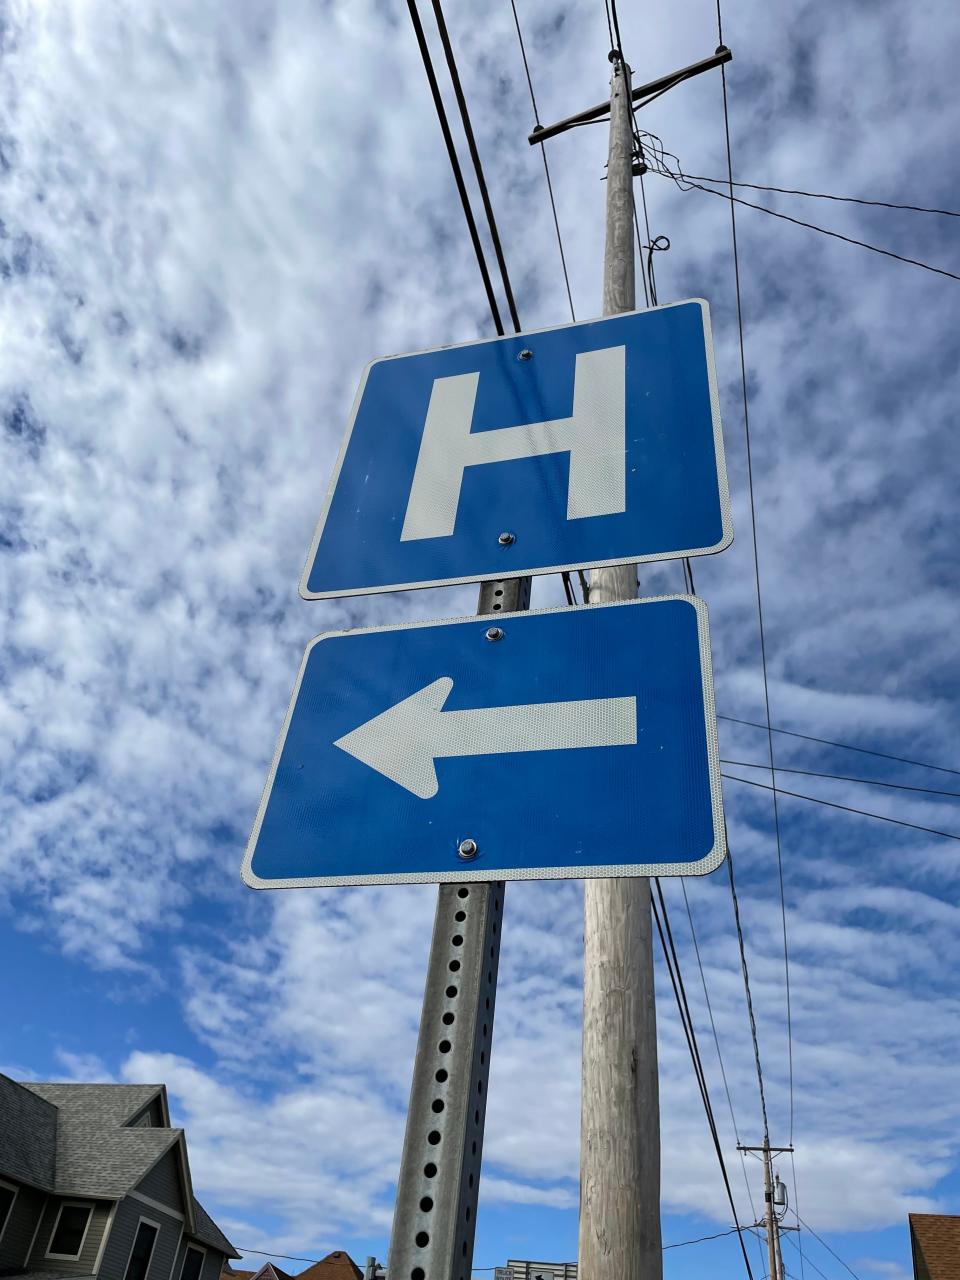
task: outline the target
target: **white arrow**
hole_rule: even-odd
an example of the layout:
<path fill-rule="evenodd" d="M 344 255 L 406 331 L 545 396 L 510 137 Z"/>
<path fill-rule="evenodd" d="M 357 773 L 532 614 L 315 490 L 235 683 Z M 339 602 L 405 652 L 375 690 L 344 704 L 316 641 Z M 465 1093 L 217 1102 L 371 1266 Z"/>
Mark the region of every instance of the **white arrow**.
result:
<path fill-rule="evenodd" d="M 341 737 L 333 744 L 422 799 L 433 797 L 439 788 L 434 761 L 439 758 L 535 751 L 631 745 L 637 742 L 635 696 L 551 702 L 446 712 L 442 709 L 453 687 L 453 679 L 445 675 Z"/>

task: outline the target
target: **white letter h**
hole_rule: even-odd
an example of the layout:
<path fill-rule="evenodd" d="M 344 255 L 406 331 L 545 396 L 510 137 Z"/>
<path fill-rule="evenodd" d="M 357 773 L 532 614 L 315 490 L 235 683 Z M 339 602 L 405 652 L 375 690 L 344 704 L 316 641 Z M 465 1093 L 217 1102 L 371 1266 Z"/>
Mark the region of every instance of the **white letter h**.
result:
<path fill-rule="evenodd" d="M 576 355 L 572 413 L 571 417 L 472 433 L 471 428 L 480 373 L 466 373 L 434 380 L 400 541 L 449 536 L 454 532 L 464 469 L 471 466 L 564 452 L 570 453 L 566 516 L 568 520 L 620 513 L 626 510 L 625 481 L 625 348 L 621 346 Z"/>

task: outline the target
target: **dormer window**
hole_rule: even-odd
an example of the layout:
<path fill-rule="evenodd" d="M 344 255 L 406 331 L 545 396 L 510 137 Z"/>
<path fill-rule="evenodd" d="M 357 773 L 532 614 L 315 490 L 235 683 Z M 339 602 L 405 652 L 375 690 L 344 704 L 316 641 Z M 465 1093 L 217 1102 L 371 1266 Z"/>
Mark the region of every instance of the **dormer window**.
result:
<path fill-rule="evenodd" d="M 92 1214 L 92 1205 L 83 1203 L 66 1201 L 61 1205 L 46 1256 L 69 1259 L 79 1258 Z"/>

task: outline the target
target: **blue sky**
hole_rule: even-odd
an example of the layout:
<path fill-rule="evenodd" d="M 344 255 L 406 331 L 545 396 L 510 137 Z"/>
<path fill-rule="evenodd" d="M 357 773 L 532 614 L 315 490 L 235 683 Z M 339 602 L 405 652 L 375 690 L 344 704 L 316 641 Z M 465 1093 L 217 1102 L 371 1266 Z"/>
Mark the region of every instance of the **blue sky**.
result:
<path fill-rule="evenodd" d="M 164 1080 L 188 1138 L 198 1193 L 238 1245 L 316 1258 L 333 1247 L 385 1255 L 434 896 L 428 887 L 256 895 L 239 884 L 240 858 L 304 644 L 330 627 L 472 612 L 470 589 L 306 605 L 296 586 L 360 371 L 371 357 L 484 337 L 492 329 L 403 5 L 249 1 L 240 6 L 149 0 L 38 5 L 12 0 L 2 13 L 0 609 L 0 912 L 8 960 L 0 1065 L 17 1078 Z M 739 222 L 759 544 L 773 721 L 799 731 L 956 767 L 957 283 L 742 209 Z M 800 1213 L 865 1279 L 908 1275 L 907 1212 L 960 1209 L 957 843 L 784 798 L 782 840 L 792 972 L 796 1167 Z M 747 181 L 950 207 L 954 202 L 956 5 L 741 3 L 724 12 L 736 170 Z M 581 886 L 571 883 L 509 887 L 475 1263 L 575 1255 L 578 1127 Z M 671 237 L 656 266 L 661 301 L 703 295 L 712 305 L 737 541 L 694 571 L 711 613 L 718 710 L 756 721 L 763 713 L 727 206 L 651 175 L 645 184 L 653 232 Z M 508 4 L 451 6 L 448 14 L 524 324 L 533 329 L 569 318 L 539 157 L 525 143 L 531 115 Z M 769 793 L 729 782 L 726 793 L 774 1142 L 790 1139 L 782 934 Z M 666 1243 L 721 1230 L 730 1223 L 675 1010 L 658 973 Z M 601 3 L 518 3 L 543 120 L 556 119 L 606 96 L 607 38 Z M 760 1111 L 724 873 L 688 887 L 740 1138 L 759 1140 Z M 550 154 L 577 315 L 596 315 L 600 297 L 604 130 L 585 127 L 551 143 Z M 757 194 L 758 202 L 959 272 L 954 219 Z M 701 59 L 716 46 L 715 10 L 707 0 L 660 1 L 622 14 L 624 47 L 640 79 Z M 642 115 L 690 173 L 724 173 L 720 86 L 714 74 L 673 90 Z M 751 1215 L 679 891 L 665 886 L 741 1216 Z M 804 778 L 793 788 L 929 827 L 960 831 L 952 800 Z M 948 776 L 783 737 L 781 764 L 959 790 Z M 668 1278 L 743 1273 L 730 1239 L 668 1252 Z M 764 762 L 764 734 L 724 721 L 724 756 Z M 675 566 L 643 573 L 645 594 L 679 588 Z M 812 1239 L 809 1257 L 832 1280 L 843 1269 Z M 534 606 L 560 603 L 556 579 L 535 584 Z"/>

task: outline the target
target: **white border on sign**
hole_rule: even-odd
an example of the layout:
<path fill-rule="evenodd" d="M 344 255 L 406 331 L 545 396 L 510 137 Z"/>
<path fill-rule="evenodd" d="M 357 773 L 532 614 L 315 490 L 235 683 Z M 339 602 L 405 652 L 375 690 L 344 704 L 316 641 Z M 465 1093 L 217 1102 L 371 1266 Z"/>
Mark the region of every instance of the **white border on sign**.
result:
<path fill-rule="evenodd" d="M 322 641 L 345 636 L 473 623 L 488 626 L 492 615 L 478 615 L 423 622 L 415 621 L 370 628 L 356 628 L 320 634 L 308 644 L 298 673 L 242 865 L 241 878 L 250 888 L 265 889 L 308 887 L 340 887 L 390 884 L 475 882 L 505 880 L 540 880 L 692 875 L 706 875 L 721 865 L 726 855 L 718 738 L 707 607 L 700 597 L 679 594 L 583 606 L 577 611 L 625 608 L 673 600 L 687 601 L 695 608 L 697 615 L 705 725 L 715 844 L 707 855 L 696 863 L 617 864 L 547 868 L 499 868 L 486 870 L 472 863 L 450 871 L 416 872 L 388 874 L 265 879 L 252 872 L 252 861 L 310 653 Z M 505 620 L 572 612 L 567 605 L 549 609 L 495 614 L 498 626 Z"/>
<path fill-rule="evenodd" d="M 346 588 L 315 592 L 309 589 L 308 582 L 344 462 L 369 374 L 375 365 L 388 361 L 410 358 L 407 354 L 372 359 L 364 368 L 352 408 L 348 427 L 339 451 L 299 586 L 300 596 L 306 600 L 317 600 L 501 580 L 505 576 L 536 576 L 632 563 L 645 563 L 717 553 L 727 548 L 733 541 L 732 519 L 720 413 L 719 396 L 709 304 L 705 299 L 693 298 L 573 324 L 551 326 L 518 334 L 429 349 L 411 355 L 426 355 L 507 341 L 514 342 L 536 334 L 584 326 L 696 303 L 702 310 L 708 381 L 721 512 L 722 536 L 719 542 L 710 546 L 641 555 L 627 554 L 611 560 L 571 562 L 552 566 L 519 565 L 513 562 L 494 572 L 411 582 Z"/>

